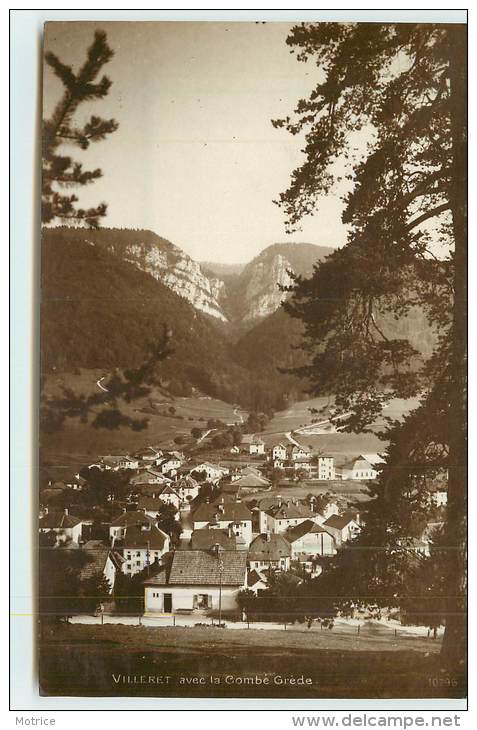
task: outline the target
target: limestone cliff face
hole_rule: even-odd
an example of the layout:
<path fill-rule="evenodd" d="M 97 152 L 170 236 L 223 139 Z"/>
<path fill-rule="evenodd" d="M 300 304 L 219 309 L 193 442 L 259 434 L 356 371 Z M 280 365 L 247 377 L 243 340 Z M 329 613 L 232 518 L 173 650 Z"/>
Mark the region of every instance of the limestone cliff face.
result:
<path fill-rule="evenodd" d="M 243 278 L 244 282 L 243 299 L 243 322 L 265 317 L 277 310 L 286 295 L 279 287 L 289 285 L 293 282 L 288 272 L 294 268 L 289 260 L 280 254 L 276 254 L 271 257 L 255 260 L 245 268 Z"/>
<path fill-rule="evenodd" d="M 119 246 L 113 242 L 108 244 L 108 249 L 128 262 L 162 282 L 180 296 L 186 299 L 197 309 L 223 321 L 228 321 L 219 303 L 224 282 L 219 279 L 206 276 L 201 269 L 200 265 L 179 248 L 164 239 L 156 236 L 156 240 L 138 240 L 136 235 L 130 243 L 123 240 Z"/>
<path fill-rule="evenodd" d="M 280 286 L 289 286 L 292 282 L 290 271 L 296 274 L 308 276 L 312 273 L 313 265 L 317 263 L 330 253 L 332 249 L 305 243 L 295 244 L 274 244 L 266 248 L 244 268 L 240 275 L 240 280 L 236 289 L 237 309 L 241 321 L 250 323 L 267 317 L 277 310 L 288 293 L 280 291 Z"/>

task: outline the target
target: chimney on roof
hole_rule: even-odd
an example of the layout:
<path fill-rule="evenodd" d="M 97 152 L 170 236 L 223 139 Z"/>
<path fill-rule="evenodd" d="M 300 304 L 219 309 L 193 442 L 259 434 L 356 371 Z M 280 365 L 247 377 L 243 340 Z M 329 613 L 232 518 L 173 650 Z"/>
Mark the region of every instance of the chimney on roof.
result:
<path fill-rule="evenodd" d="M 289 499 L 287 502 L 287 506 L 289 509 L 291 505 L 291 501 Z"/>
<path fill-rule="evenodd" d="M 236 503 L 241 503 L 241 499 L 237 494 L 236 499 Z"/>
<path fill-rule="evenodd" d="M 224 504 L 222 503 L 221 502 L 218 506 L 218 508 L 219 512 L 223 514 L 224 512 Z"/>
<path fill-rule="evenodd" d="M 67 515 L 69 514 L 68 508 L 64 508 L 64 514 Z"/>
<path fill-rule="evenodd" d="M 278 507 L 281 507 L 282 505 L 282 499 L 281 495 L 277 495 L 277 499 Z"/>
<path fill-rule="evenodd" d="M 127 510 L 125 506 L 124 508 L 123 506 L 122 511 L 123 514 L 126 513 Z"/>
<path fill-rule="evenodd" d="M 267 530 L 266 535 L 266 541 L 268 544 L 271 540 L 271 535 L 270 530 Z"/>
<path fill-rule="evenodd" d="M 230 539 L 233 535 L 232 527 L 232 523 L 229 523 L 228 528 L 228 536 Z"/>

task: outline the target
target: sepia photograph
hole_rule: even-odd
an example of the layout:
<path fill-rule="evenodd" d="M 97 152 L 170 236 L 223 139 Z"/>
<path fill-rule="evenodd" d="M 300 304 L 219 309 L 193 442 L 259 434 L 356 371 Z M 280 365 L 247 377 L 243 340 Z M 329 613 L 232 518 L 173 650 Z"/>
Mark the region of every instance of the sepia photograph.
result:
<path fill-rule="evenodd" d="M 351 22 L 205 21 L 50 21 L 44 27 L 42 54 L 40 343 L 38 472 L 35 476 L 34 552 L 37 556 L 35 636 L 39 697 L 326 699 L 461 699 L 467 697 L 467 26 L 460 22 Z"/>

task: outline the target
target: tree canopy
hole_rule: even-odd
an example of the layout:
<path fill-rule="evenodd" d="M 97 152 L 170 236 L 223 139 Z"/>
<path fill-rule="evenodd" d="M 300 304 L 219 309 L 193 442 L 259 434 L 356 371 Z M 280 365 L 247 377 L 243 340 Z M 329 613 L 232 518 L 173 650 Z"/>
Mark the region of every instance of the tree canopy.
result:
<path fill-rule="evenodd" d="M 284 210 L 289 228 L 294 229 L 303 217 L 318 210 L 322 199 L 339 185 L 345 188 L 342 219 L 348 231 L 346 244 L 316 267 L 311 278 L 296 277 L 285 309 L 304 323 L 304 346 L 309 362 L 297 372 L 309 380 L 313 394 L 335 393 L 336 413 L 349 431 L 366 430 L 391 398 L 419 396 L 421 405 L 402 422 L 390 423 L 385 437 L 391 441 L 386 464 L 380 477 L 373 531 L 381 520 L 381 548 L 389 543 L 393 514 L 399 513 L 400 534 L 411 529 L 410 493 L 420 500 L 423 481 L 438 469 L 448 470 L 449 478 L 445 538 L 447 559 L 442 562 L 448 598 L 443 654 L 450 663 L 463 663 L 466 614 L 466 256 L 467 252 L 466 183 L 466 27 L 458 25 L 414 24 L 320 23 L 295 26 L 287 41 L 300 62 L 317 63 L 319 81 L 307 99 L 300 99 L 292 116 L 273 123 L 304 139 L 304 163 L 292 172 L 290 187 L 277 200 Z M 423 310 L 436 337 L 433 355 L 425 360 L 406 336 L 392 337 L 383 325 L 383 314 L 404 321 L 417 307 Z M 386 583 L 393 557 L 387 549 L 373 575 Z"/>
<path fill-rule="evenodd" d="M 87 52 L 86 60 L 76 74 L 70 66 L 64 64 L 52 51 L 45 53 L 45 61 L 64 85 L 64 92 L 57 104 L 50 119 L 45 120 L 43 126 L 42 209 L 42 222 L 47 223 L 54 221 L 82 223 L 92 227 L 97 227 L 100 219 L 106 215 L 107 207 L 106 203 L 87 209 L 77 207 L 78 197 L 74 194 L 63 194 L 62 189 L 91 184 L 103 175 L 99 168 L 92 170 L 83 170 L 82 164 L 71 157 L 60 152 L 60 146 L 69 144 L 85 150 L 94 142 L 102 141 L 110 134 L 118 129 L 118 123 L 113 119 L 104 119 L 93 114 L 83 126 L 75 126 L 74 116 L 81 104 L 105 98 L 109 92 L 112 82 L 107 76 L 103 76 L 99 81 L 95 82 L 104 65 L 109 63 L 115 52 L 108 46 L 106 32 L 98 30 Z"/>

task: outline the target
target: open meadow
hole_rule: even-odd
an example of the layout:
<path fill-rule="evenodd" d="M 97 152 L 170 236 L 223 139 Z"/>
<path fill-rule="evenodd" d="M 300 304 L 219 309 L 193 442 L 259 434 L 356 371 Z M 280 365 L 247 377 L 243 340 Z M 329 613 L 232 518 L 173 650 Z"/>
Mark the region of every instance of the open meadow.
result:
<path fill-rule="evenodd" d="M 308 632 L 291 628 L 287 631 L 261 630 L 233 630 L 208 627 L 168 627 L 156 628 L 111 625 L 97 626 L 58 624 L 44 626 L 40 643 L 41 670 L 40 683 L 43 695 L 107 696 L 112 695 L 139 696 L 320 698 L 352 698 L 461 697 L 466 693 L 461 677 L 448 677 L 439 672 L 438 657 L 441 642 L 420 638 L 398 638 L 378 636 L 335 635 L 331 632 Z M 437 675 L 441 682 L 433 682 Z"/>
<path fill-rule="evenodd" d="M 42 459 L 50 474 L 59 479 L 68 476 L 83 465 L 93 462 L 101 455 L 133 452 L 147 445 L 152 445 L 166 449 L 179 448 L 173 439 L 180 437 L 192 442 L 191 429 L 195 427 L 205 429 L 209 418 L 229 423 L 240 422 L 247 414 L 231 404 L 205 396 L 185 397 L 173 397 L 156 389 L 148 398 L 137 400 L 132 404 L 125 404 L 121 406 L 124 413 L 134 418 L 146 418 L 150 421 L 145 429 L 138 432 L 124 426 L 115 430 L 97 429 L 76 419 L 69 419 L 61 430 L 42 434 Z M 105 371 L 80 369 L 76 373 L 61 374 L 47 377 L 45 391 L 50 395 L 60 396 L 63 387 L 72 389 L 75 393 L 88 395 L 99 391 Z"/>

